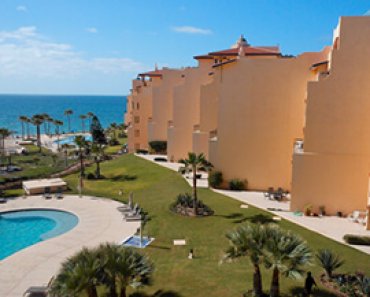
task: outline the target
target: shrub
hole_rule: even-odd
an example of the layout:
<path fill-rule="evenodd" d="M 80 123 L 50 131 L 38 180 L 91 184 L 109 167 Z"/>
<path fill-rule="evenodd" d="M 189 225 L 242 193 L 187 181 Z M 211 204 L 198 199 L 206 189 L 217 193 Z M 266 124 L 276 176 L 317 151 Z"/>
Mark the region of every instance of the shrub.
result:
<path fill-rule="evenodd" d="M 188 193 L 184 193 L 186 194 L 179 194 L 173 204 L 171 204 L 170 208 L 173 212 L 178 213 L 182 215 L 189 216 L 193 216 L 194 201 L 193 197 Z M 208 216 L 213 214 L 214 212 L 211 208 L 206 205 L 200 200 L 198 199 L 196 202 L 197 212 L 197 216 Z"/>
<path fill-rule="evenodd" d="M 118 140 L 115 138 L 113 138 L 109 140 L 108 144 L 111 146 L 115 146 L 120 144 Z"/>
<path fill-rule="evenodd" d="M 184 167 L 179 167 L 178 170 L 179 173 L 183 175 L 187 172 L 187 169 Z"/>
<path fill-rule="evenodd" d="M 166 153 L 167 149 L 167 141 L 150 141 L 149 144 L 150 147 L 153 152 L 158 153 Z"/>
<path fill-rule="evenodd" d="M 221 185 L 223 181 L 223 179 L 222 172 L 218 171 L 211 171 L 209 174 L 208 179 L 209 185 L 213 188 L 219 188 Z"/>
<path fill-rule="evenodd" d="M 94 180 L 95 179 L 95 175 L 92 173 L 88 173 L 86 177 L 88 180 Z"/>
<path fill-rule="evenodd" d="M 239 179 L 233 179 L 229 181 L 229 189 L 231 190 L 240 191 L 245 189 L 246 187 L 246 182 Z"/>
<path fill-rule="evenodd" d="M 324 250 L 319 250 L 316 256 L 319 262 L 321 267 L 325 270 L 327 277 L 332 278 L 333 271 L 341 267 L 344 263 L 344 262 L 340 257 L 329 250 L 327 249 L 322 249 Z"/>
<path fill-rule="evenodd" d="M 144 155 L 148 154 L 148 151 L 143 149 L 137 149 L 136 152 L 138 154 L 144 154 Z"/>
<path fill-rule="evenodd" d="M 343 238 L 345 242 L 349 243 L 347 244 L 358 245 L 370 245 L 370 236 L 363 236 L 350 234 L 346 234 Z"/>

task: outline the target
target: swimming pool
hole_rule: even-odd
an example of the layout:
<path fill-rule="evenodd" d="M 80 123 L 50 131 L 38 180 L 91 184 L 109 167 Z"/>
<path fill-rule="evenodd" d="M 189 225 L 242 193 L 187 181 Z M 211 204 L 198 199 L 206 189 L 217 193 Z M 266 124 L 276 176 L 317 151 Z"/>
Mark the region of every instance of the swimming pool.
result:
<path fill-rule="evenodd" d="M 13 211 L 0 213 L 0 260 L 5 258 L 27 247 L 46 240 L 60 235 L 74 228 L 78 223 L 78 217 L 71 213 L 63 211 L 55 210 L 38 209 L 36 210 L 27 210 Z"/>
<path fill-rule="evenodd" d="M 70 145 L 74 145 L 74 140 L 76 136 L 69 136 L 65 138 L 59 140 L 59 144 L 61 145 L 66 144 Z M 91 142 L 92 140 L 92 136 L 90 135 L 85 135 L 85 140 Z M 58 143 L 58 140 L 55 140 L 54 143 Z"/>

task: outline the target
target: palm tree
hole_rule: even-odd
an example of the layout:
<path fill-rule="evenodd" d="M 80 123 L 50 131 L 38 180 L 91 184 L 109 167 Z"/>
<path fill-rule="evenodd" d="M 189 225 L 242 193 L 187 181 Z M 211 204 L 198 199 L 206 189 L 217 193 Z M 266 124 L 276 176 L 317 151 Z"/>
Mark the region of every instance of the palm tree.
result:
<path fill-rule="evenodd" d="M 26 123 L 28 118 L 26 117 L 28 116 L 19 116 L 19 120 L 21 123 L 22 139 L 26 138 L 24 137 L 25 135 L 25 128 L 24 124 Z"/>
<path fill-rule="evenodd" d="M 74 256 L 70 258 L 62 264 L 62 267 L 55 280 L 52 284 L 50 292 L 52 296 L 64 297 L 75 296 L 79 296 L 82 292 L 86 293 L 88 297 L 98 297 L 97 291 L 96 287 L 100 284 L 99 279 L 100 272 L 101 270 L 100 261 L 95 250 L 91 250 L 84 248 Z"/>
<path fill-rule="evenodd" d="M 48 117 L 47 120 L 48 124 L 47 122 L 47 127 L 48 133 L 50 136 L 54 136 L 53 135 L 51 128 L 51 124 L 54 124 L 54 119 L 50 117 Z"/>
<path fill-rule="evenodd" d="M 193 207 L 194 215 L 198 214 L 197 213 L 197 171 L 200 169 L 204 169 L 208 170 L 212 167 L 211 163 L 207 161 L 203 153 L 202 153 L 198 155 L 196 153 L 190 152 L 188 154 L 188 158 L 179 160 L 179 163 L 181 163 L 185 165 L 185 170 L 191 169 L 193 176 L 193 187 L 192 191 L 193 201 Z"/>
<path fill-rule="evenodd" d="M 319 262 L 321 266 L 324 270 L 328 278 L 331 279 L 334 271 L 335 270 L 339 268 L 344 264 L 344 260 L 340 259 L 340 257 L 329 250 L 327 249 L 322 249 L 324 250 L 319 250 L 317 254 L 316 253 L 316 257 Z"/>
<path fill-rule="evenodd" d="M 68 167 L 68 148 L 69 148 L 68 144 L 62 144 L 63 154 L 64 152 L 65 167 Z"/>
<path fill-rule="evenodd" d="M 109 296 L 114 297 L 118 296 L 116 291 L 119 291 L 119 297 L 126 297 L 126 290 L 129 285 L 135 288 L 149 284 L 152 272 L 154 267 L 147 257 L 137 252 L 133 249 L 115 245 L 107 244 L 103 244 L 98 249 L 98 254 L 102 264 L 102 282 L 109 288 Z"/>
<path fill-rule="evenodd" d="M 113 136 L 115 140 L 116 138 L 116 130 L 118 127 L 117 123 L 114 122 L 110 124 L 110 128 L 113 133 Z"/>
<path fill-rule="evenodd" d="M 94 156 L 94 158 L 96 165 L 95 177 L 98 179 L 101 177 L 100 164 L 101 160 L 102 162 L 102 158 L 104 155 L 104 151 L 105 147 L 101 144 L 97 143 L 93 143 L 91 147 L 91 150 Z"/>
<path fill-rule="evenodd" d="M 48 129 L 47 124 L 50 117 L 47 113 L 45 113 L 41 114 L 41 116 L 43 121 L 44 129 L 44 134 L 46 134 L 47 136 L 48 132 Z"/>
<path fill-rule="evenodd" d="M 26 117 L 25 121 L 27 129 L 27 139 L 31 138 L 30 137 L 30 128 L 29 124 L 32 123 L 31 119 L 27 117 Z"/>
<path fill-rule="evenodd" d="M 263 256 L 265 267 L 273 271 L 272 280 L 270 290 L 270 297 L 279 297 L 279 293 L 280 289 L 279 280 L 281 273 L 284 277 L 297 278 L 301 277 L 303 272 L 302 267 L 305 265 L 310 263 L 312 257 L 312 253 L 307 244 L 302 238 L 290 231 L 284 230 L 277 226 L 269 224 L 265 227 L 267 239 L 263 251 Z"/>
<path fill-rule="evenodd" d="M 71 126 L 70 117 L 73 113 L 73 110 L 72 109 L 68 109 L 64 111 L 64 115 L 67 116 L 68 120 L 68 131 L 71 132 Z"/>
<path fill-rule="evenodd" d="M 74 142 L 77 145 L 79 154 L 80 164 L 80 178 L 82 178 L 85 176 L 84 163 L 84 150 L 87 146 L 87 142 L 84 136 L 83 136 L 80 135 L 75 137 Z"/>
<path fill-rule="evenodd" d="M 89 131 L 91 126 L 92 120 L 93 116 L 94 118 L 94 113 L 93 112 L 89 112 L 86 114 L 89 121 Z"/>
<path fill-rule="evenodd" d="M 41 135 L 40 126 L 42 125 L 44 117 L 42 115 L 38 114 L 37 114 L 32 117 L 32 124 L 36 126 L 37 141 L 37 145 L 39 148 L 39 152 L 41 152 Z"/>
<path fill-rule="evenodd" d="M 55 126 L 55 130 L 57 137 L 57 149 L 59 152 L 60 148 L 59 138 L 60 136 L 60 126 L 63 126 L 64 123 L 62 121 L 58 120 L 54 120 L 53 122 Z"/>
<path fill-rule="evenodd" d="M 12 133 L 9 129 L 5 128 L 0 128 L 1 145 L 1 155 L 4 156 L 5 156 L 5 139 L 11 135 Z"/>
<path fill-rule="evenodd" d="M 227 233 L 226 236 L 229 241 L 231 245 L 226 251 L 225 255 L 224 260 L 231 260 L 242 257 L 248 257 L 254 267 L 253 280 L 253 288 L 254 296 L 259 297 L 263 296 L 262 283 L 262 279 L 260 270 L 260 266 L 262 263 L 262 250 L 266 241 L 266 236 L 265 227 L 259 224 L 255 225 L 247 224 L 248 225 L 241 226 L 234 231 Z"/>
<path fill-rule="evenodd" d="M 85 133 L 85 121 L 87 117 L 86 115 L 80 115 L 79 117 L 81 120 L 82 132 Z"/>

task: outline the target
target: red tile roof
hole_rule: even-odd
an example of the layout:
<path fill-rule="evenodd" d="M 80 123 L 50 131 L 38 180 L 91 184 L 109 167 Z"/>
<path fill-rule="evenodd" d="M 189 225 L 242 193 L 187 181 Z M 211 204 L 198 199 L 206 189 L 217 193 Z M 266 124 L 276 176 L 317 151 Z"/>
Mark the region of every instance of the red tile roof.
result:
<path fill-rule="evenodd" d="M 246 45 L 247 46 L 243 46 L 243 50 L 245 54 L 245 56 L 254 55 L 281 55 L 281 53 L 279 47 L 275 46 L 264 46 L 254 47 Z M 240 48 L 230 48 L 232 49 L 228 49 L 209 53 L 209 55 L 214 56 L 238 56 L 239 54 Z"/>
<path fill-rule="evenodd" d="M 217 63 L 212 66 L 214 68 L 216 68 L 220 66 L 232 63 L 237 61 L 237 59 L 230 59 L 232 60 L 228 60 L 223 62 Z"/>
<path fill-rule="evenodd" d="M 214 57 L 210 55 L 200 55 L 192 57 L 197 60 L 204 59 L 214 59 Z"/>

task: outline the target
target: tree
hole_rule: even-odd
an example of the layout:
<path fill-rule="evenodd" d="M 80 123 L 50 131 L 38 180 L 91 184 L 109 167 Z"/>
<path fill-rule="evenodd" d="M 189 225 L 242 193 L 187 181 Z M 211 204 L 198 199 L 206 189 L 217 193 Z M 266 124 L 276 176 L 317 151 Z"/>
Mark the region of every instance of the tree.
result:
<path fill-rule="evenodd" d="M 150 284 L 151 277 L 154 267 L 147 257 L 137 252 L 133 249 L 109 244 L 103 244 L 97 249 L 102 263 L 102 282 L 109 288 L 109 296 L 116 297 L 119 290 L 119 297 L 126 297 L 126 290 L 128 286 L 136 288 Z"/>
<path fill-rule="evenodd" d="M 32 123 L 31 119 L 27 117 L 26 117 L 25 121 L 27 129 L 27 139 L 31 138 L 30 137 L 30 129 L 29 124 Z"/>
<path fill-rule="evenodd" d="M 89 112 L 86 114 L 89 121 L 89 128 L 91 125 L 91 121 L 94 115 L 94 113 L 93 112 Z"/>
<path fill-rule="evenodd" d="M 26 117 L 28 116 L 19 116 L 19 120 L 21 123 L 21 129 L 22 139 L 26 138 L 25 137 L 25 123 L 26 123 L 28 118 Z"/>
<path fill-rule="evenodd" d="M 47 134 L 45 135 L 49 134 L 48 131 L 48 122 L 50 118 L 50 116 L 48 114 L 44 113 L 40 115 L 43 121 L 44 129 L 44 134 Z"/>
<path fill-rule="evenodd" d="M 68 144 L 62 144 L 62 149 L 64 154 L 65 166 L 66 167 L 68 167 L 68 148 L 69 148 Z"/>
<path fill-rule="evenodd" d="M 254 267 L 253 280 L 253 288 L 254 296 L 259 297 L 263 296 L 262 283 L 262 279 L 260 270 L 260 266 L 262 263 L 263 256 L 262 251 L 264 247 L 266 240 L 266 236 L 265 227 L 259 224 L 255 225 L 247 224 L 239 227 L 234 231 L 227 233 L 226 236 L 229 241 L 231 246 L 226 251 L 224 259 L 228 260 L 229 259 L 231 260 L 242 257 L 248 257 Z"/>
<path fill-rule="evenodd" d="M 201 169 L 205 169 L 207 170 L 211 168 L 212 167 L 211 163 L 207 161 L 203 153 L 202 153 L 198 155 L 192 152 L 188 152 L 188 158 L 179 160 L 179 163 L 181 163 L 185 165 L 186 170 L 191 169 L 193 177 L 193 186 L 192 190 L 193 206 L 194 215 L 198 214 L 197 213 L 197 171 Z"/>
<path fill-rule="evenodd" d="M 91 150 L 96 164 L 95 177 L 97 179 L 99 179 L 101 176 L 100 164 L 104 155 L 104 149 L 105 149 L 103 145 L 98 143 L 92 143 Z"/>
<path fill-rule="evenodd" d="M 344 263 L 344 261 L 337 255 L 331 252 L 330 250 L 326 249 L 322 249 L 321 251 L 320 249 L 316 255 L 316 257 L 319 262 L 321 266 L 324 270 L 328 278 L 331 279 L 332 277 L 332 273 L 337 269 L 341 267 Z"/>
<path fill-rule="evenodd" d="M 110 124 L 110 129 L 113 133 L 113 137 L 114 139 L 118 138 L 116 136 L 116 130 L 118 127 L 117 123 L 114 122 Z"/>
<path fill-rule="evenodd" d="M 47 130 L 49 135 L 52 136 L 53 136 L 53 134 L 51 128 L 51 124 L 54 124 L 54 119 L 50 117 L 49 117 L 45 120 L 47 120 Z"/>
<path fill-rule="evenodd" d="M 83 136 L 80 135 L 75 137 L 74 142 L 77 146 L 78 147 L 78 151 L 80 162 L 80 176 L 82 179 L 85 175 L 84 160 L 84 152 L 87 146 L 87 142 L 84 136 Z"/>
<path fill-rule="evenodd" d="M 68 122 L 68 131 L 71 132 L 71 125 L 70 118 L 73 113 L 73 110 L 72 109 L 68 109 L 64 111 L 64 115 L 67 116 Z"/>
<path fill-rule="evenodd" d="M 270 297 L 278 297 L 280 290 L 280 283 L 279 279 L 281 273 L 284 277 L 295 278 L 300 278 L 303 272 L 302 267 L 310 262 L 312 258 L 312 254 L 306 242 L 297 235 L 289 231 L 284 230 L 277 226 L 269 224 L 265 227 L 267 239 L 263 251 L 263 256 L 265 267 L 272 270 L 273 272 L 270 290 Z"/>
<path fill-rule="evenodd" d="M 5 128 L 0 128 L 1 145 L 1 154 L 4 158 L 5 156 L 5 139 L 11 135 L 12 133 L 9 129 Z"/>
<path fill-rule="evenodd" d="M 86 292 L 88 297 L 98 297 L 97 291 L 96 287 L 100 284 L 99 278 L 101 269 L 100 261 L 95 250 L 90 250 L 84 247 L 82 250 L 62 264 L 62 266 L 54 282 L 52 283 L 50 292 L 52 296 L 59 297 L 79 296 L 82 292 Z"/>
<path fill-rule="evenodd" d="M 85 133 L 85 121 L 87 117 L 86 115 L 80 115 L 79 117 L 81 120 L 81 124 L 82 132 Z"/>
<path fill-rule="evenodd" d="M 41 152 L 41 135 L 40 126 L 42 125 L 43 121 L 43 116 L 39 114 L 37 114 L 32 117 L 32 124 L 36 126 L 37 144 L 37 145 L 39 148 L 39 152 Z"/>
<path fill-rule="evenodd" d="M 59 152 L 60 148 L 59 138 L 60 136 L 60 126 L 63 126 L 64 123 L 62 121 L 58 120 L 54 120 L 53 122 L 55 126 L 55 132 L 57 136 L 57 149 Z"/>
<path fill-rule="evenodd" d="M 92 119 L 92 122 L 90 128 L 90 132 L 92 136 L 93 142 L 93 143 L 98 144 L 105 144 L 107 143 L 106 138 L 104 132 L 104 130 L 101 125 L 99 120 L 95 114 Z"/>

